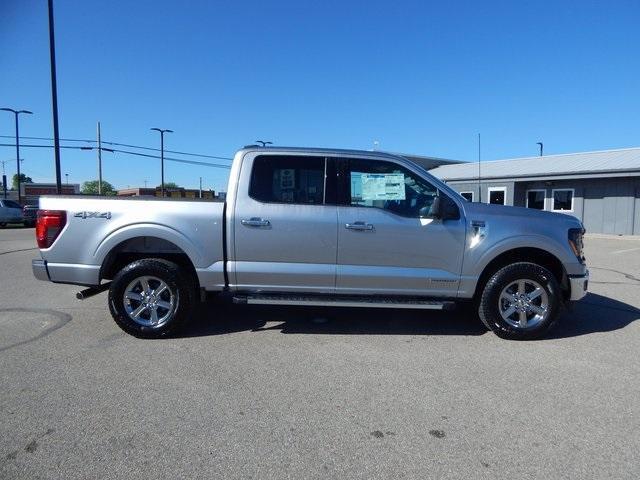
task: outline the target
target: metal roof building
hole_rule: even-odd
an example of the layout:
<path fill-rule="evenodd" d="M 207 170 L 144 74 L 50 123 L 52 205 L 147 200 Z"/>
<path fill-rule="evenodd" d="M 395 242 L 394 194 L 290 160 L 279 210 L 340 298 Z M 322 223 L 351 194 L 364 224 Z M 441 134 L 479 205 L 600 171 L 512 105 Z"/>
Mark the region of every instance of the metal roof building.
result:
<path fill-rule="evenodd" d="M 481 162 L 480 168 L 476 162 L 471 163 L 443 165 L 429 171 L 434 175 L 442 179 L 470 200 L 548 210 L 574 215 L 582 221 L 589 232 L 599 233 L 640 235 L 640 148 L 622 149 L 521 158 Z"/>

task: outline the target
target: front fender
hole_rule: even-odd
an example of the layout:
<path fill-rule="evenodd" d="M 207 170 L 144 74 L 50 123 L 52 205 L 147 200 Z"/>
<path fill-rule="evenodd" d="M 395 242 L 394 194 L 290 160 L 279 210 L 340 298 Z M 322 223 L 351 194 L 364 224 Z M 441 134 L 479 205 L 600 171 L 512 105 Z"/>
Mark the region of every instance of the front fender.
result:
<path fill-rule="evenodd" d="M 572 253 L 569 249 L 569 245 L 563 245 L 556 240 L 550 237 L 539 235 L 516 235 L 504 238 L 499 241 L 481 248 L 476 252 L 470 251 L 469 260 L 471 261 L 468 266 L 470 268 L 462 267 L 465 274 L 479 277 L 484 270 L 491 261 L 500 255 L 508 251 L 520 248 L 534 248 L 545 251 L 557 258 L 563 265 L 571 260 Z M 477 247 L 482 247 L 484 243 L 480 243 Z"/>
<path fill-rule="evenodd" d="M 472 298 L 475 293 L 478 281 L 490 262 L 502 254 L 514 249 L 525 248 L 534 248 L 545 251 L 558 259 L 569 273 L 579 266 L 579 262 L 573 260 L 573 254 L 569 249 L 569 245 L 564 246 L 558 241 L 548 236 L 531 234 L 529 235 L 515 235 L 504 237 L 494 243 L 485 243 L 490 237 L 481 242 L 472 248 L 468 246 L 465 255 L 458 293 L 459 298 Z"/>

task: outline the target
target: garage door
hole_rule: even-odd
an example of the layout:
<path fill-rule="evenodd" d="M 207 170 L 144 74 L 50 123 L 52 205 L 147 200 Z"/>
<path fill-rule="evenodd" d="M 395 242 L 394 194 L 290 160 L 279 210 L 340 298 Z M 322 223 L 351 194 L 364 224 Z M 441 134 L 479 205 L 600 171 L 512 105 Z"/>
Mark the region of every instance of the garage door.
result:
<path fill-rule="evenodd" d="M 586 185 L 584 189 L 584 199 L 583 222 L 588 232 L 595 233 L 615 234 L 619 235 L 632 234 L 634 230 L 635 190 L 634 182 L 630 179 L 613 179 Z"/>

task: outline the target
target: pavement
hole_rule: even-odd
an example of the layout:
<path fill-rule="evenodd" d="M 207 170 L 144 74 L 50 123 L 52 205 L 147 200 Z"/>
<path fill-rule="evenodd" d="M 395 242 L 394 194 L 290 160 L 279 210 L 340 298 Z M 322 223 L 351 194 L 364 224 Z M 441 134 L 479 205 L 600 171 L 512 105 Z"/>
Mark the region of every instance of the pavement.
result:
<path fill-rule="evenodd" d="M 548 339 L 513 343 L 500 339 L 460 312 L 440 314 L 409 311 L 232 306 L 210 301 L 203 307 L 183 337 L 164 340 L 138 340 L 123 333 L 109 317 L 105 293 L 81 302 L 74 299 L 77 287 L 37 281 L 32 277 L 30 261 L 37 256 L 33 229 L 0 229 L 0 479 L 285 478 L 458 478 L 462 479 L 595 478 L 638 479 L 640 475 L 640 238 L 592 236 L 586 239 L 586 252 L 592 275 L 591 293 L 570 312 L 564 312 L 561 323 Z"/>

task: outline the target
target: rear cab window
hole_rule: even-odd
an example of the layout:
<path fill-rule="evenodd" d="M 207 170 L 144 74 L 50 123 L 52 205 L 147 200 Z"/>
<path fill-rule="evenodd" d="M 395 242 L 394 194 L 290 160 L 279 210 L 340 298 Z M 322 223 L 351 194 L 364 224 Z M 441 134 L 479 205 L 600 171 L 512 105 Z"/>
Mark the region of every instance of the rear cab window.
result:
<path fill-rule="evenodd" d="M 249 188 L 249 196 L 255 200 L 264 203 L 319 205 L 334 203 L 331 185 L 327 185 L 327 168 L 335 170 L 329 159 L 322 157 L 285 155 L 261 155 L 254 159 Z"/>

